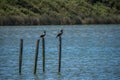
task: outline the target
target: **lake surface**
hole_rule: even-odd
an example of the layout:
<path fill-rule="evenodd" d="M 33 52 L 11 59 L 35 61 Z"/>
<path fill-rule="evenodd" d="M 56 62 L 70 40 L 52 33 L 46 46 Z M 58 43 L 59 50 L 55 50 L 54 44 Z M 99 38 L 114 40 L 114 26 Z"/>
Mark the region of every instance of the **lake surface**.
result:
<path fill-rule="evenodd" d="M 0 80 L 120 80 L 120 25 L 75 25 L 69 26 L 65 25 L 67 26 L 8 26 L 0 27 Z M 64 33 L 62 37 L 62 61 L 61 75 L 58 75 L 58 40 L 56 37 L 57 34 L 60 29 L 64 29 Z M 42 58 L 41 39 L 38 37 L 42 34 L 43 30 L 47 30 L 47 34 L 45 38 L 46 44 L 45 43 L 46 49 L 46 71 L 43 75 L 42 70 Z M 18 67 L 19 61 L 18 63 L 19 57 L 19 49 L 20 39 L 23 38 L 24 40 L 23 58 L 22 71 L 22 75 L 19 75 Z M 37 72 L 35 76 L 33 73 L 34 65 L 34 60 L 35 52 L 36 42 L 39 38 L 40 40 L 40 44 L 38 60 Z"/>

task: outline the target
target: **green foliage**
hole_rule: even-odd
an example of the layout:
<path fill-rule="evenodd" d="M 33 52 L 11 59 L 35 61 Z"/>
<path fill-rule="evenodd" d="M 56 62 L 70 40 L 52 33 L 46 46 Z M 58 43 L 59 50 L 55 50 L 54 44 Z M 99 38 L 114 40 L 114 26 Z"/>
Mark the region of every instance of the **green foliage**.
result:
<path fill-rule="evenodd" d="M 37 22 L 40 24 L 74 24 L 89 23 L 93 23 L 95 20 L 99 22 L 103 20 L 103 17 L 108 19 L 104 19 L 105 20 L 110 21 L 108 20 L 112 18 L 107 18 L 107 17 L 111 17 L 115 19 L 115 18 L 117 19 L 120 14 L 120 0 L 53 0 L 55 1 L 51 0 L 0 0 L 0 16 L 6 16 L 5 19 L 8 15 L 9 16 L 15 17 L 12 19 L 16 19 L 20 18 L 23 22 L 24 21 L 28 20 L 28 17 L 32 17 L 31 19 L 35 17 L 35 20 L 37 17 Z M 116 20 L 114 20 L 118 22 L 119 20 L 120 19 Z M 24 18 L 23 20 L 21 19 L 22 17 Z M 8 18 L 11 19 L 11 18 L 12 17 Z M 29 24 L 29 21 L 28 22 Z M 45 21 L 47 22 L 44 22 Z"/>

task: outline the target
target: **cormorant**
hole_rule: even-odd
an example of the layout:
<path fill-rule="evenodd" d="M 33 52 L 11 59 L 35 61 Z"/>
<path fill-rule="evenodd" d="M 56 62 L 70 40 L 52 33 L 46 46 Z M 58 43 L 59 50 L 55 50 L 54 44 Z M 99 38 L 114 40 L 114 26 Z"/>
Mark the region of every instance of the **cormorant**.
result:
<path fill-rule="evenodd" d="M 46 31 L 44 31 L 44 33 L 39 37 L 44 38 L 46 34 Z"/>
<path fill-rule="evenodd" d="M 56 38 L 62 35 L 63 33 L 63 29 L 61 29 L 57 36 L 56 37 Z"/>

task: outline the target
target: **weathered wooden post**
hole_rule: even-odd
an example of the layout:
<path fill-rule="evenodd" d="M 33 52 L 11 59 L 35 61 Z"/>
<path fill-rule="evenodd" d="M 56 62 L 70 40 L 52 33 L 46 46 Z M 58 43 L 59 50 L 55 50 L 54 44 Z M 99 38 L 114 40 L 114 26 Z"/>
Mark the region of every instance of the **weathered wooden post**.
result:
<path fill-rule="evenodd" d="M 20 48 L 19 61 L 19 74 L 21 75 L 22 64 L 22 60 L 23 48 L 23 39 L 20 39 Z"/>
<path fill-rule="evenodd" d="M 59 54 L 58 65 L 59 63 L 58 69 L 59 74 L 61 71 L 61 55 L 62 43 L 62 39 L 60 35 L 59 37 L 59 49 L 58 56 Z"/>
<path fill-rule="evenodd" d="M 61 35 L 63 34 L 63 30 L 61 30 L 60 33 L 58 33 L 57 37 L 59 37 L 59 44 L 58 57 L 58 72 L 60 75 L 61 69 L 61 58 L 62 46 L 62 39 Z"/>
<path fill-rule="evenodd" d="M 42 56 L 43 64 L 42 62 L 43 66 L 43 74 L 45 71 L 45 40 L 43 36 L 42 41 Z"/>
<path fill-rule="evenodd" d="M 44 38 L 46 34 L 46 31 L 44 31 L 44 33 L 40 36 L 42 39 L 42 61 L 43 73 L 45 72 L 45 38 Z"/>
<path fill-rule="evenodd" d="M 37 40 L 36 47 L 35 59 L 34 66 L 34 74 L 36 74 L 37 66 L 38 57 L 39 49 L 39 40 Z"/>

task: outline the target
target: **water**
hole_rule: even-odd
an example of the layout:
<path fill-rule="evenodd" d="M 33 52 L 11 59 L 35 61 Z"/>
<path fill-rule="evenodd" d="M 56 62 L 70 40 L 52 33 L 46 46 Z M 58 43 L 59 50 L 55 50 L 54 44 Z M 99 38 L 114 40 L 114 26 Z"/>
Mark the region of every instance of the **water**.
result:
<path fill-rule="evenodd" d="M 120 25 L 76 25 L 72 26 L 8 26 L 0 27 L 0 80 L 120 80 Z M 41 44 L 41 40 L 40 43 L 39 55 L 37 71 L 36 75 L 33 74 L 34 64 L 35 49 L 37 38 L 38 40 L 41 33 L 42 35 L 43 30 L 47 30 L 46 41 L 46 71 L 43 75 L 42 70 L 42 63 Z M 62 62 L 61 75 L 58 75 L 58 39 L 55 38 L 57 34 L 58 31 L 63 28 L 64 29 L 64 33 L 62 37 L 63 44 L 62 47 Z M 18 71 L 19 49 L 20 38 L 24 38 L 24 47 L 22 73 L 22 75 L 19 75 Z"/>

